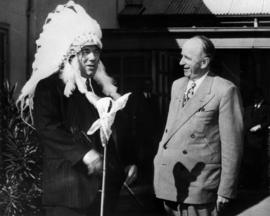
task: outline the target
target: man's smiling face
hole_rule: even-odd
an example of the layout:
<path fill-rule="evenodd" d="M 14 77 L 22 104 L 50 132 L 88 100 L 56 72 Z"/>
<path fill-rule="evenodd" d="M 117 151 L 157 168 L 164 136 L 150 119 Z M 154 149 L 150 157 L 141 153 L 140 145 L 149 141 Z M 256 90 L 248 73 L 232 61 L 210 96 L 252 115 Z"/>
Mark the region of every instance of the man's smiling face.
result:
<path fill-rule="evenodd" d="M 82 47 L 81 51 L 78 54 L 78 58 L 79 66 L 81 73 L 82 76 L 87 78 L 89 77 L 93 77 L 96 72 L 100 58 L 100 48 L 97 47 L 99 46 L 93 45 L 88 45 L 83 47 Z"/>
<path fill-rule="evenodd" d="M 195 79 L 201 77 L 204 73 L 204 71 L 202 67 L 202 62 L 204 58 L 204 54 L 201 41 L 197 39 L 191 39 L 184 43 L 184 44 L 182 48 L 182 57 L 179 64 L 183 67 L 185 76 L 191 79 Z"/>

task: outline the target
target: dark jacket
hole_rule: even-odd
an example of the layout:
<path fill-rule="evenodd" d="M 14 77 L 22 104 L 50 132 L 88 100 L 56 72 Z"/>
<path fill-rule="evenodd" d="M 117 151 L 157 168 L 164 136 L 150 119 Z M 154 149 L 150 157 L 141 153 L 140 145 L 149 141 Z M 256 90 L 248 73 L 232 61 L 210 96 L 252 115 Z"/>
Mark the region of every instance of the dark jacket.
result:
<path fill-rule="evenodd" d="M 86 167 L 82 161 L 83 156 L 91 149 L 95 149 L 101 153 L 103 152 L 98 132 L 91 136 L 87 136 L 86 132 L 90 127 L 94 121 L 98 119 L 98 115 L 97 111 L 93 105 L 89 103 L 85 96 L 75 89 L 72 95 L 68 98 L 63 94 L 65 85 L 59 77 L 59 72 L 40 81 L 36 88 L 34 100 L 34 110 L 33 114 L 34 120 L 34 124 L 38 133 L 39 141 L 43 148 L 43 205 L 57 205 L 78 208 L 89 207 L 92 201 L 96 198 L 101 182 L 101 176 L 95 175 L 88 176 Z M 124 177 L 123 170 L 115 143 L 111 138 L 108 145 L 108 178 L 115 178 L 109 181 L 111 185 L 108 190 L 119 191 Z"/>
<path fill-rule="evenodd" d="M 263 103 L 259 108 L 255 108 L 254 105 L 246 107 L 245 112 L 244 118 L 245 132 L 245 143 L 247 148 L 261 149 L 261 151 L 266 144 L 267 144 L 268 132 L 268 127 L 270 124 L 270 107 L 266 104 Z M 261 129 L 255 132 L 250 132 L 250 129 L 257 125 L 261 125 Z"/>

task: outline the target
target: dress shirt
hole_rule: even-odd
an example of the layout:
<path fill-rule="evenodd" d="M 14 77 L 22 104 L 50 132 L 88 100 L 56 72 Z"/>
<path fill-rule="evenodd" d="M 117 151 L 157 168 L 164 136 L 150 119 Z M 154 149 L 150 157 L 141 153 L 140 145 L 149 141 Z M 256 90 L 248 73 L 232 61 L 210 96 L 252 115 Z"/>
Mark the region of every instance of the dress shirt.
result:
<path fill-rule="evenodd" d="M 195 80 L 189 79 L 189 80 L 185 93 L 186 94 L 189 88 L 190 89 L 191 87 L 193 82 L 195 82 L 196 85 L 194 89 L 194 94 L 192 95 L 194 95 L 201 84 L 205 78 L 207 76 L 208 72 L 206 73 L 201 77 Z"/>

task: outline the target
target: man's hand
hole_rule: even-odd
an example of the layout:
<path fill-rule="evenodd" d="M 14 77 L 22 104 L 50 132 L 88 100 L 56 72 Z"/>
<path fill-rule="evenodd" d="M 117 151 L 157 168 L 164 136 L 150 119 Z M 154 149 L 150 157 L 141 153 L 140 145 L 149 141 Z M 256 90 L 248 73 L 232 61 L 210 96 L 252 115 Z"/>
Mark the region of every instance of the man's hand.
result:
<path fill-rule="evenodd" d="M 129 185 L 134 182 L 137 178 L 138 173 L 138 169 L 136 165 L 130 165 L 125 168 L 125 172 L 127 175 L 126 180 L 125 178 L 125 182 L 128 186 Z"/>
<path fill-rule="evenodd" d="M 94 150 L 89 150 L 84 156 L 82 160 L 87 167 L 88 169 L 88 174 L 90 175 L 96 173 L 101 173 L 102 171 L 103 162 L 101 154 Z"/>
<path fill-rule="evenodd" d="M 218 196 L 216 206 L 217 206 L 217 210 L 218 212 L 222 210 L 223 208 L 224 210 L 224 206 L 225 208 L 228 203 L 229 203 L 230 199 L 220 196 Z"/>
<path fill-rule="evenodd" d="M 261 129 L 261 125 L 259 124 L 255 126 L 253 126 L 250 130 L 250 132 L 255 132 Z"/>

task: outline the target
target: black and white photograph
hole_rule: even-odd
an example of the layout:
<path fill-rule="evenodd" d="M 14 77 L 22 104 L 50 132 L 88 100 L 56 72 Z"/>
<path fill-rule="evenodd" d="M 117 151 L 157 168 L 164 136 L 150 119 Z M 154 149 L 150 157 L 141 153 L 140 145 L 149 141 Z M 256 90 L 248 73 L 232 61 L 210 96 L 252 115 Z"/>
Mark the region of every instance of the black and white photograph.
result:
<path fill-rule="evenodd" d="M 270 216 L 270 0 L 0 0 L 0 200 L 0 216 Z"/>

